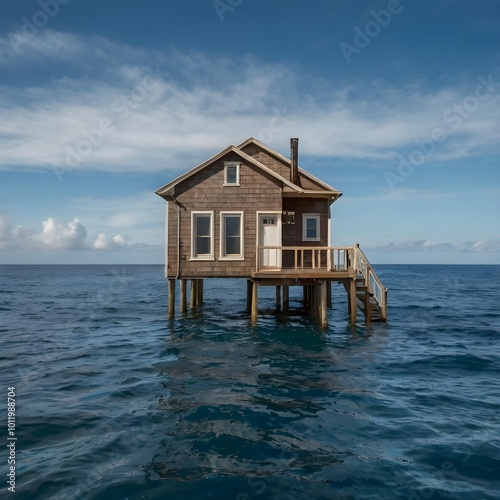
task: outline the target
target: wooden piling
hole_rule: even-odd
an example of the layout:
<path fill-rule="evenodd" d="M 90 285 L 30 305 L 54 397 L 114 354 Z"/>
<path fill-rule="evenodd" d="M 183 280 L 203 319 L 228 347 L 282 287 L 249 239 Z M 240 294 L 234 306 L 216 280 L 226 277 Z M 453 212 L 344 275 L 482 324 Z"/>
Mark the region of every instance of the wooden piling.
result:
<path fill-rule="evenodd" d="M 288 285 L 284 285 L 283 288 L 283 312 L 286 314 L 288 314 L 289 310 L 289 287 Z"/>
<path fill-rule="evenodd" d="M 191 279 L 191 287 L 190 302 L 190 306 L 191 310 L 196 308 L 197 290 L 197 280 L 195 279 Z"/>
<path fill-rule="evenodd" d="M 319 284 L 320 291 L 319 295 L 320 295 L 319 305 L 320 315 L 319 313 L 321 328 L 326 329 L 328 325 L 327 312 L 327 304 L 328 298 L 327 287 L 329 283 L 325 280 Z"/>
<path fill-rule="evenodd" d="M 248 314 L 249 312 L 249 315 L 251 311 L 252 295 L 252 281 L 248 279 L 247 282 L 247 291 L 246 308 Z"/>
<path fill-rule="evenodd" d="M 197 282 L 197 296 L 196 300 L 197 304 L 197 307 L 201 307 L 203 304 L 203 279 L 198 279 Z"/>
<path fill-rule="evenodd" d="M 187 280 L 185 279 L 181 279 L 180 282 L 180 312 L 181 314 L 185 314 L 187 310 Z"/>
<path fill-rule="evenodd" d="M 365 322 L 367 326 L 371 324 L 371 315 L 370 296 L 369 291 L 370 290 L 366 289 L 365 294 L 364 306 L 365 312 Z"/>
<path fill-rule="evenodd" d="M 258 283 L 256 282 L 252 282 L 252 293 L 251 314 L 251 322 L 253 326 L 255 326 L 257 322 L 258 314 Z"/>
<path fill-rule="evenodd" d="M 276 311 L 281 311 L 281 286 L 276 286 Z"/>
<path fill-rule="evenodd" d="M 348 297 L 351 322 L 352 325 L 356 325 L 357 321 L 357 306 L 356 283 L 356 279 L 351 279 L 350 281 Z"/>
<path fill-rule="evenodd" d="M 174 279 L 169 279 L 168 282 L 169 282 L 168 299 L 168 315 L 169 319 L 173 319 L 175 316 L 175 294 L 176 280 Z"/>
<path fill-rule="evenodd" d="M 319 293 L 318 286 L 317 284 L 313 286 L 311 286 L 311 290 L 310 313 L 313 317 L 318 317 L 319 315 Z"/>
<path fill-rule="evenodd" d="M 327 306 L 328 308 L 332 308 L 332 285 L 331 281 L 327 281 Z"/>

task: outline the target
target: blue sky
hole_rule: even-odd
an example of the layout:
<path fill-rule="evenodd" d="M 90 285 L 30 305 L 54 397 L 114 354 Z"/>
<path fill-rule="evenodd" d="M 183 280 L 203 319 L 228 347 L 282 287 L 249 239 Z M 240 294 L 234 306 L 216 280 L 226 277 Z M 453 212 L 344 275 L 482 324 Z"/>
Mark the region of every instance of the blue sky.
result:
<path fill-rule="evenodd" d="M 124 0 L 2 0 L 0 22 L 0 263 L 163 263 L 164 203 L 153 191 L 227 146 L 253 136 L 288 156 L 290 137 L 299 137 L 299 165 L 345 193 L 333 206 L 333 244 L 346 246 L 359 242 L 373 263 L 500 263 L 500 5 L 498 1 L 423 0 L 343 1 L 249 0 L 150 1 Z"/>

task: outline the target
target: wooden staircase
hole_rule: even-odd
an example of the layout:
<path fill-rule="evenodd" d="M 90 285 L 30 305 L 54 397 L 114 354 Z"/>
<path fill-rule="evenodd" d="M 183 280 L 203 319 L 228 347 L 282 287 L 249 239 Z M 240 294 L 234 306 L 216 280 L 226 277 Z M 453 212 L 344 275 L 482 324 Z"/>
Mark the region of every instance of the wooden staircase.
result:
<path fill-rule="evenodd" d="M 385 321 L 381 307 L 375 298 L 373 293 L 371 293 L 363 275 L 359 274 L 356 279 L 356 291 L 357 307 L 365 315 L 366 324 L 370 324 L 372 322 L 381 322 Z"/>
<path fill-rule="evenodd" d="M 356 314 L 359 309 L 364 315 L 367 326 L 373 322 L 387 322 L 387 289 L 383 286 L 368 260 L 357 244 L 356 247 L 355 262 L 356 276 L 355 282 L 356 284 L 356 298 L 357 310 L 350 314 Z"/>

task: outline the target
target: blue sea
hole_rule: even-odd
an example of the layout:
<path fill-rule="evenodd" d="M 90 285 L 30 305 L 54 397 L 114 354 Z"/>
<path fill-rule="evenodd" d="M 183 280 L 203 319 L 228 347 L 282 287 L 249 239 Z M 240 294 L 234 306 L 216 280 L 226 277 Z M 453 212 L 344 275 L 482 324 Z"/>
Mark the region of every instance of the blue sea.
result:
<path fill-rule="evenodd" d="M 162 266 L 0 266 L 0 350 L 1 410 L 0 497 L 20 499 L 282 499 L 500 499 L 500 266 L 379 266 L 374 266 L 388 291 L 388 323 L 349 326 L 344 288 L 335 284 L 328 328 L 325 332 L 301 310 L 301 288 L 291 289 L 291 308 L 289 320 L 274 311 L 274 288 L 261 289 L 259 323 L 253 329 L 245 311 L 246 285 L 244 280 L 206 280 L 203 309 L 167 320 L 167 288 Z M 16 414 L 15 427 L 16 494 L 7 491 L 7 388 L 15 387 Z"/>

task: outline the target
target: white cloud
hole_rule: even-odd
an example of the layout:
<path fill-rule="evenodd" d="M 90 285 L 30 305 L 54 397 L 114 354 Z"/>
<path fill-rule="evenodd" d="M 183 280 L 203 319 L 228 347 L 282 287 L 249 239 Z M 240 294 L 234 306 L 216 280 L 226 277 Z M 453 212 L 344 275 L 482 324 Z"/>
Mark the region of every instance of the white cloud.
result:
<path fill-rule="evenodd" d="M 40 241 L 42 247 L 48 249 L 81 249 L 85 247 L 85 240 L 87 235 L 87 231 L 84 225 L 76 217 L 66 225 L 58 224 L 51 216 L 48 219 L 42 222 L 43 229 L 41 233 L 36 236 L 36 240 Z"/>
<path fill-rule="evenodd" d="M 21 248 L 19 247 L 29 248 L 33 248 L 33 238 L 35 235 L 34 231 L 19 226 L 14 228 L 9 222 L 8 218 L 4 215 L 0 213 L 0 250 L 12 248 Z"/>
<path fill-rule="evenodd" d="M 466 85 L 428 91 L 418 84 L 399 88 L 376 85 L 334 85 L 297 74 L 279 65 L 269 65 L 250 57 L 220 58 L 204 54 L 171 50 L 167 53 L 142 50 L 94 36 L 89 37 L 60 33 L 45 29 L 15 52 L 6 38 L 0 38 L 0 64 L 5 72 L 33 66 L 50 69 L 52 77 L 42 76 L 30 86 L 21 87 L 5 85 L 0 88 L 3 104 L 0 110 L 0 169 L 53 169 L 59 176 L 72 169 L 92 169 L 116 172 L 131 171 L 149 172 L 170 169 L 185 170 L 226 146 L 254 135 L 282 152 L 287 153 L 289 136 L 300 136 L 304 155 L 396 161 L 397 153 L 407 153 L 439 127 L 446 130 L 448 138 L 429 155 L 436 161 L 446 161 L 498 149 L 496 132 L 500 127 L 500 88 L 493 86 L 493 91 L 459 124 L 444 120 L 445 113 L 460 104 L 475 90 L 480 75 L 473 76 Z"/>
<path fill-rule="evenodd" d="M 125 247 L 126 241 L 124 237 L 120 235 L 117 235 L 113 237 L 109 237 L 104 233 L 100 233 L 97 238 L 95 242 L 92 244 L 92 248 L 96 250 L 116 250 Z"/>
<path fill-rule="evenodd" d="M 29 249 L 46 250 L 127 250 L 145 249 L 152 246 L 142 243 L 128 244 L 128 238 L 119 234 L 111 237 L 104 233 L 99 233 L 95 241 L 89 242 L 87 236 L 88 230 L 79 219 L 75 218 L 66 224 L 60 224 L 54 218 L 50 217 L 42 222 L 42 230 L 39 232 L 19 226 L 13 227 L 5 215 L 0 214 L 0 250 L 7 250 L 16 249 L 25 250 Z"/>

